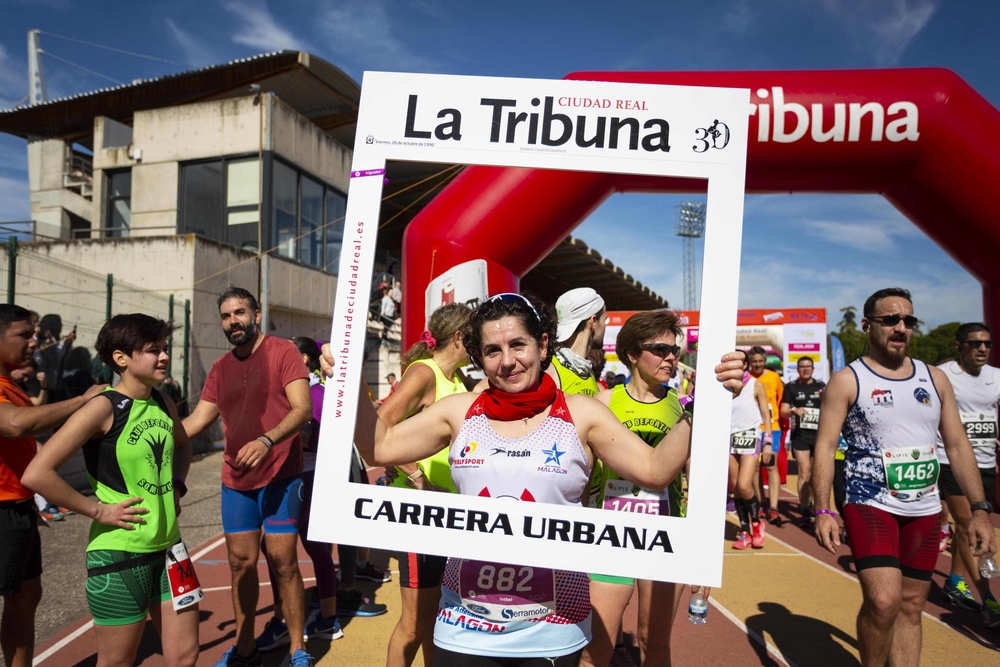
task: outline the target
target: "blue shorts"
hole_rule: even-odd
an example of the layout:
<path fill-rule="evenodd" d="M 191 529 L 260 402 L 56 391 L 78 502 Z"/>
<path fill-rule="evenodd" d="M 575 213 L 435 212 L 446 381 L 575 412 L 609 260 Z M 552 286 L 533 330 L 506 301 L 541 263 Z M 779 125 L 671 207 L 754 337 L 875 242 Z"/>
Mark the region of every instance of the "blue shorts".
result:
<path fill-rule="evenodd" d="M 303 501 L 302 479 L 295 476 L 273 481 L 263 488 L 246 491 L 236 490 L 222 485 L 221 500 L 221 512 L 224 533 L 236 533 L 263 529 L 266 534 L 297 533 Z"/>

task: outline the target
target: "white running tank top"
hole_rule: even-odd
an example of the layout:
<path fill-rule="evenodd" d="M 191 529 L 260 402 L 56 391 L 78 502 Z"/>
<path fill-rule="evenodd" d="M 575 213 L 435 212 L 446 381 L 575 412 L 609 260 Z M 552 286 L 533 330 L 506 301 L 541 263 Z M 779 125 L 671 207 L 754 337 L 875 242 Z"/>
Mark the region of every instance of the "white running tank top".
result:
<path fill-rule="evenodd" d="M 938 486 L 934 483 L 919 499 L 904 501 L 888 488 L 883 454 L 887 452 L 905 462 L 911 460 L 916 448 L 931 448 L 935 451 L 940 418 L 941 402 L 926 362 L 910 359 L 914 371 L 909 378 L 896 380 L 883 377 L 872 371 L 860 357 L 849 365 L 857 381 L 857 399 L 850 407 L 841 432 L 847 443 L 845 478 L 846 503 L 872 505 L 899 516 L 928 516 L 941 512 Z"/>
<path fill-rule="evenodd" d="M 535 431 L 521 438 L 509 439 L 495 433 L 483 411 L 484 396 L 474 402 L 449 452 L 452 477 L 458 493 L 523 501 L 579 506 L 591 473 L 591 466 L 567 407 L 564 392 L 558 391 L 549 415 Z M 559 570 L 554 571 L 555 612 L 539 619 L 491 622 L 472 612 L 464 605 L 458 591 L 463 559 L 449 558 L 444 575 L 441 598 L 434 634 L 434 644 L 459 653 L 503 657 L 556 656 L 572 653 L 584 647 L 591 639 L 591 623 L 588 574 Z M 497 562 L 496 570 L 506 566 Z"/>
<path fill-rule="evenodd" d="M 751 375 L 749 380 L 742 389 L 740 395 L 732 400 L 731 433 L 735 433 L 753 428 L 759 428 L 762 424 L 760 409 L 754 395 L 757 379 Z"/>
<path fill-rule="evenodd" d="M 969 375 L 957 361 L 950 361 L 938 366 L 947 376 L 953 387 L 960 416 L 974 450 L 978 468 L 993 469 L 996 464 L 995 442 L 998 434 L 997 421 L 997 409 L 1000 402 L 1000 369 L 987 365 L 982 367 L 978 376 Z M 937 455 L 942 465 L 950 465 L 941 437 L 939 432 L 937 440 Z"/>

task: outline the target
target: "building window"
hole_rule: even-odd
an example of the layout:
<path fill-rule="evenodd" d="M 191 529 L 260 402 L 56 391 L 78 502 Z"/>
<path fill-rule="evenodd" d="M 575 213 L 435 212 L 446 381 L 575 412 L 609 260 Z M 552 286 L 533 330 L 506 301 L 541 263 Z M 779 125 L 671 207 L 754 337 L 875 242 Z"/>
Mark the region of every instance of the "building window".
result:
<path fill-rule="evenodd" d="M 131 224 L 131 184 L 132 178 L 131 169 L 126 170 L 106 172 L 106 206 L 107 216 L 105 224 L 105 237 L 128 237 Z"/>
<path fill-rule="evenodd" d="M 301 227 L 299 245 L 299 260 L 303 263 L 320 268 L 323 268 L 323 202 L 324 190 L 323 186 L 304 175 L 301 179 Z"/>
<path fill-rule="evenodd" d="M 256 253 L 259 245 L 260 163 L 258 159 L 230 158 L 182 165 L 180 180 L 180 206 L 179 229 L 181 233 L 194 233 Z"/>
<path fill-rule="evenodd" d="M 292 259 L 297 259 L 296 246 L 298 207 L 298 175 L 296 171 L 279 161 L 275 161 L 273 171 L 273 188 L 272 192 L 273 208 L 272 222 L 274 231 L 272 241 L 278 255 Z"/>
<path fill-rule="evenodd" d="M 260 190 L 261 186 L 260 161 L 256 159 L 226 161 L 226 241 L 242 249 L 257 252 L 259 244 L 258 224 L 260 219 Z"/>
<path fill-rule="evenodd" d="M 337 276 L 338 273 L 345 226 L 344 221 L 346 210 L 346 197 L 330 189 L 326 189 L 325 218 L 325 251 L 324 264 L 325 270 Z"/>

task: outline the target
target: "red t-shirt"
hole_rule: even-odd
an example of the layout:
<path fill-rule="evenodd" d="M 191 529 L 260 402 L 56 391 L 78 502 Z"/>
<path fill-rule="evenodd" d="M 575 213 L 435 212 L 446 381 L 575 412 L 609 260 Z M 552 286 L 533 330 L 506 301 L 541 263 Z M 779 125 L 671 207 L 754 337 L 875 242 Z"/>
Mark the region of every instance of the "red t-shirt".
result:
<path fill-rule="evenodd" d="M 291 407 L 284 390 L 291 381 L 308 378 L 308 371 L 295 345 L 288 341 L 267 335 L 256 350 L 247 359 L 239 359 L 234 352 L 226 353 L 213 364 L 206 379 L 201 399 L 216 404 L 223 422 L 225 445 L 222 479 L 225 486 L 238 490 L 250 490 L 262 488 L 272 481 L 300 474 L 302 470 L 302 445 L 298 431 L 287 439 L 276 443 L 255 469 L 237 467 L 234 462 L 241 448 L 277 425 L 289 412 Z"/>
<path fill-rule="evenodd" d="M 32 498 L 35 494 L 21 484 L 20 479 L 36 453 L 37 449 L 35 438 L 30 436 L 13 439 L 0 437 L 0 501 L 14 501 Z M 0 403 L 9 403 L 19 407 L 27 407 L 32 406 L 30 398 L 15 384 L 7 377 L 0 376 Z"/>

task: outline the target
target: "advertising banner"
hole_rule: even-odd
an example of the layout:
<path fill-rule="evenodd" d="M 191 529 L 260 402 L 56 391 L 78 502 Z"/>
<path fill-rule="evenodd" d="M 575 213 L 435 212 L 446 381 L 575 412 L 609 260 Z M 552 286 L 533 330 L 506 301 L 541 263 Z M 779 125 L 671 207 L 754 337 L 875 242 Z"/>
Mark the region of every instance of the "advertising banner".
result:
<path fill-rule="evenodd" d="M 728 440 L 728 420 L 696 420 L 693 427 L 687 518 L 519 500 L 348 483 L 358 401 L 369 399 L 360 386 L 367 306 L 387 160 L 484 165 L 687 178 L 707 182 L 707 218 L 699 348 L 702 377 L 711 377 L 720 356 L 732 347 L 737 302 L 745 178 L 749 91 L 656 85 L 367 72 L 363 80 L 331 337 L 335 374 L 327 381 L 309 536 L 313 540 L 499 562 L 545 568 L 579 568 L 582 562 L 595 572 L 714 586 L 721 584 L 728 452 L 717 444 Z M 482 281 L 474 266 L 438 278 L 425 295 L 426 306 L 445 301 L 483 298 Z M 720 384 L 706 381 L 699 384 L 699 412 L 728 415 L 732 396 Z M 451 458 L 466 463 L 500 453 L 471 443 L 452 449 Z M 564 452 L 551 452 L 536 464 L 541 474 L 555 470 Z M 430 422 L 440 418 L 426 411 L 410 419 Z M 496 243 L 517 244 L 517 236 L 498 237 Z M 466 294 L 466 270 L 474 284 Z"/>

